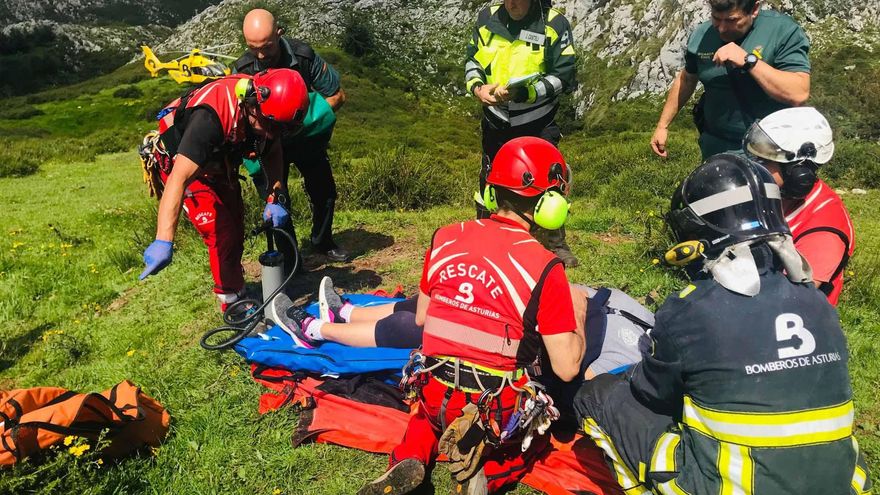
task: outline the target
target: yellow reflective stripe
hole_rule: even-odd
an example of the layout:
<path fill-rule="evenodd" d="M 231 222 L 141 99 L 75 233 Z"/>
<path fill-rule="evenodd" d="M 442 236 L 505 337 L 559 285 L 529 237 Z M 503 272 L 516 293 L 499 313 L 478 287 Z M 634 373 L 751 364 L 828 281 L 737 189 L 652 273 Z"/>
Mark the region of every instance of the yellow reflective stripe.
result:
<path fill-rule="evenodd" d="M 690 427 L 718 440 L 754 447 L 786 447 L 834 441 L 852 436 L 854 411 L 852 401 L 830 407 L 796 412 L 772 413 L 747 413 L 718 411 L 699 406 L 689 396 L 684 397 L 684 423 Z"/>
<path fill-rule="evenodd" d="M 556 16 L 560 14 L 556 9 L 550 9 L 548 10 L 547 23 L 548 23 L 553 20 Z"/>
<path fill-rule="evenodd" d="M 549 40 L 549 44 L 551 45 L 555 43 L 559 36 L 556 30 L 548 24 L 545 27 L 545 35 Z"/>
<path fill-rule="evenodd" d="M 718 467 L 721 478 L 721 486 L 720 495 L 751 495 L 753 491 L 754 466 L 750 455 L 749 448 L 744 446 L 726 443 L 720 443 Z"/>
<path fill-rule="evenodd" d="M 617 481 L 626 495 L 650 495 L 651 492 L 638 482 L 637 477 L 626 467 L 611 440 L 592 418 L 586 418 L 584 421 L 584 430 L 605 453 L 611 459 Z"/>
<path fill-rule="evenodd" d="M 650 466 L 651 472 L 678 472 L 675 461 L 675 452 L 680 442 L 680 436 L 675 433 L 667 433 L 662 434 L 658 439 L 652 455 Z"/>
<path fill-rule="evenodd" d="M 656 490 L 663 495 L 690 495 L 690 494 L 678 486 L 676 481 L 677 480 L 673 479 L 669 481 L 664 483 L 659 483 L 655 485 Z"/>
<path fill-rule="evenodd" d="M 695 285 L 691 284 L 684 289 L 679 293 L 679 298 L 684 298 L 688 296 L 690 294 L 697 288 Z"/>
<path fill-rule="evenodd" d="M 474 78 L 466 82 L 466 88 L 468 93 L 473 93 L 473 86 L 478 83 L 482 83 L 482 80 L 479 78 Z"/>
<path fill-rule="evenodd" d="M 562 56 L 573 56 L 575 55 L 575 51 L 573 45 L 570 44 L 570 45 L 565 48 L 561 53 Z"/>
<path fill-rule="evenodd" d="M 856 494 L 861 495 L 867 493 L 864 488 L 867 481 L 867 475 L 865 470 L 860 466 L 856 465 L 855 470 L 853 476 L 851 485 Z"/>

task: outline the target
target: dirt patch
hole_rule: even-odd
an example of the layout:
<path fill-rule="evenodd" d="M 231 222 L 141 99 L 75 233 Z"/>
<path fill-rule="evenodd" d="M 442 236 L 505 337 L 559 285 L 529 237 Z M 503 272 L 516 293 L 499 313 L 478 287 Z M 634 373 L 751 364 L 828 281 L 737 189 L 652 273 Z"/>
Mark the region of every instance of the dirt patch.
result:
<path fill-rule="evenodd" d="M 113 300 L 106 308 L 106 312 L 113 312 L 119 310 L 125 306 L 131 299 L 136 292 L 138 287 L 131 287 L 123 292 L 120 296 Z"/>
<path fill-rule="evenodd" d="M 349 263 L 330 263 L 324 254 L 312 252 L 304 252 L 304 266 L 307 272 L 296 276 L 289 286 L 287 292 L 296 304 L 304 304 L 317 298 L 317 289 L 322 277 L 327 276 L 332 278 L 335 286 L 345 292 L 370 292 L 377 289 L 394 290 L 397 281 L 385 281 L 380 274 L 390 265 L 404 259 L 421 259 L 422 247 L 417 245 L 415 233 L 410 236 L 393 238 L 389 236 L 368 231 L 360 227 L 351 231 L 345 231 L 336 236 L 340 245 L 352 246 L 354 257 Z"/>
<path fill-rule="evenodd" d="M 590 234 L 595 238 L 601 242 L 605 244 L 617 245 L 619 244 L 633 242 L 633 238 L 627 235 L 615 232 L 604 232 L 606 233 Z"/>

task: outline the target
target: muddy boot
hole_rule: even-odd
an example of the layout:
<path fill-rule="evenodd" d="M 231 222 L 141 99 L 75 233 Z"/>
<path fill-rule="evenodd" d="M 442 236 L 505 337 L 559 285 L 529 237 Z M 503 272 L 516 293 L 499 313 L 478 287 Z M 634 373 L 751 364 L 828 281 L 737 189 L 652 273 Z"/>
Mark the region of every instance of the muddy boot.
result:
<path fill-rule="evenodd" d="M 381 476 L 375 480 L 365 485 L 358 491 L 358 495 L 402 495 L 410 493 L 422 484 L 425 476 L 425 465 L 417 459 L 411 458 L 403 460 L 392 467 Z"/>
<path fill-rule="evenodd" d="M 566 241 L 565 227 L 555 230 L 546 230 L 542 229 L 537 237 L 545 247 L 561 259 L 566 268 L 571 268 L 579 265 L 579 260 L 572 252 Z"/>

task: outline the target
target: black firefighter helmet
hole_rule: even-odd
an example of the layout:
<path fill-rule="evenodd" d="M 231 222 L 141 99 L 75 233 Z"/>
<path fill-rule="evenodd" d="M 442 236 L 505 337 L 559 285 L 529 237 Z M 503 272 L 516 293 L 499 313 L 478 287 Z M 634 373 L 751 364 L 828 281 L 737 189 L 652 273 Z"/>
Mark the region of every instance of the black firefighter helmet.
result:
<path fill-rule="evenodd" d="M 687 177 L 673 194 L 670 212 L 666 218 L 678 242 L 697 240 L 703 242 L 703 249 L 710 259 L 715 257 L 728 246 L 777 234 L 790 234 L 790 230 L 784 219 L 780 190 L 770 173 L 763 167 L 742 156 L 724 153 L 710 157 Z"/>

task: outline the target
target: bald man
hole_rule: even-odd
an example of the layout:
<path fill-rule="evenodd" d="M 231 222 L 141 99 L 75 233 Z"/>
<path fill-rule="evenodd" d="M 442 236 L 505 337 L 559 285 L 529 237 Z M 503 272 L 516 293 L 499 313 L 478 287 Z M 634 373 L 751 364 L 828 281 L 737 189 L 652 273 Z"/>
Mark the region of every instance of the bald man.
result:
<path fill-rule="evenodd" d="M 341 89 L 338 72 L 323 60 L 309 45 L 298 39 L 283 36 L 284 32 L 270 12 L 263 9 L 254 9 L 247 13 L 243 22 L 243 34 L 249 50 L 233 63 L 233 71 L 237 73 L 253 74 L 268 68 L 289 68 L 301 73 L 310 93 L 311 107 L 302 131 L 295 135 L 284 135 L 282 139 L 286 179 L 291 161 L 296 166 L 304 180 L 304 187 L 309 197 L 313 216 L 310 240 L 315 250 L 326 255 L 329 260 L 338 262 L 347 261 L 348 253 L 333 241 L 332 228 L 336 196 L 336 187 L 327 150 L 335 122 L 335 113 L 345 101 L 345 92 Z M 254 178 L 257 185 L 262 183 L 259 174 Z M 286 242 L 283 238 L 278 240 L 282 249 Z"/>

